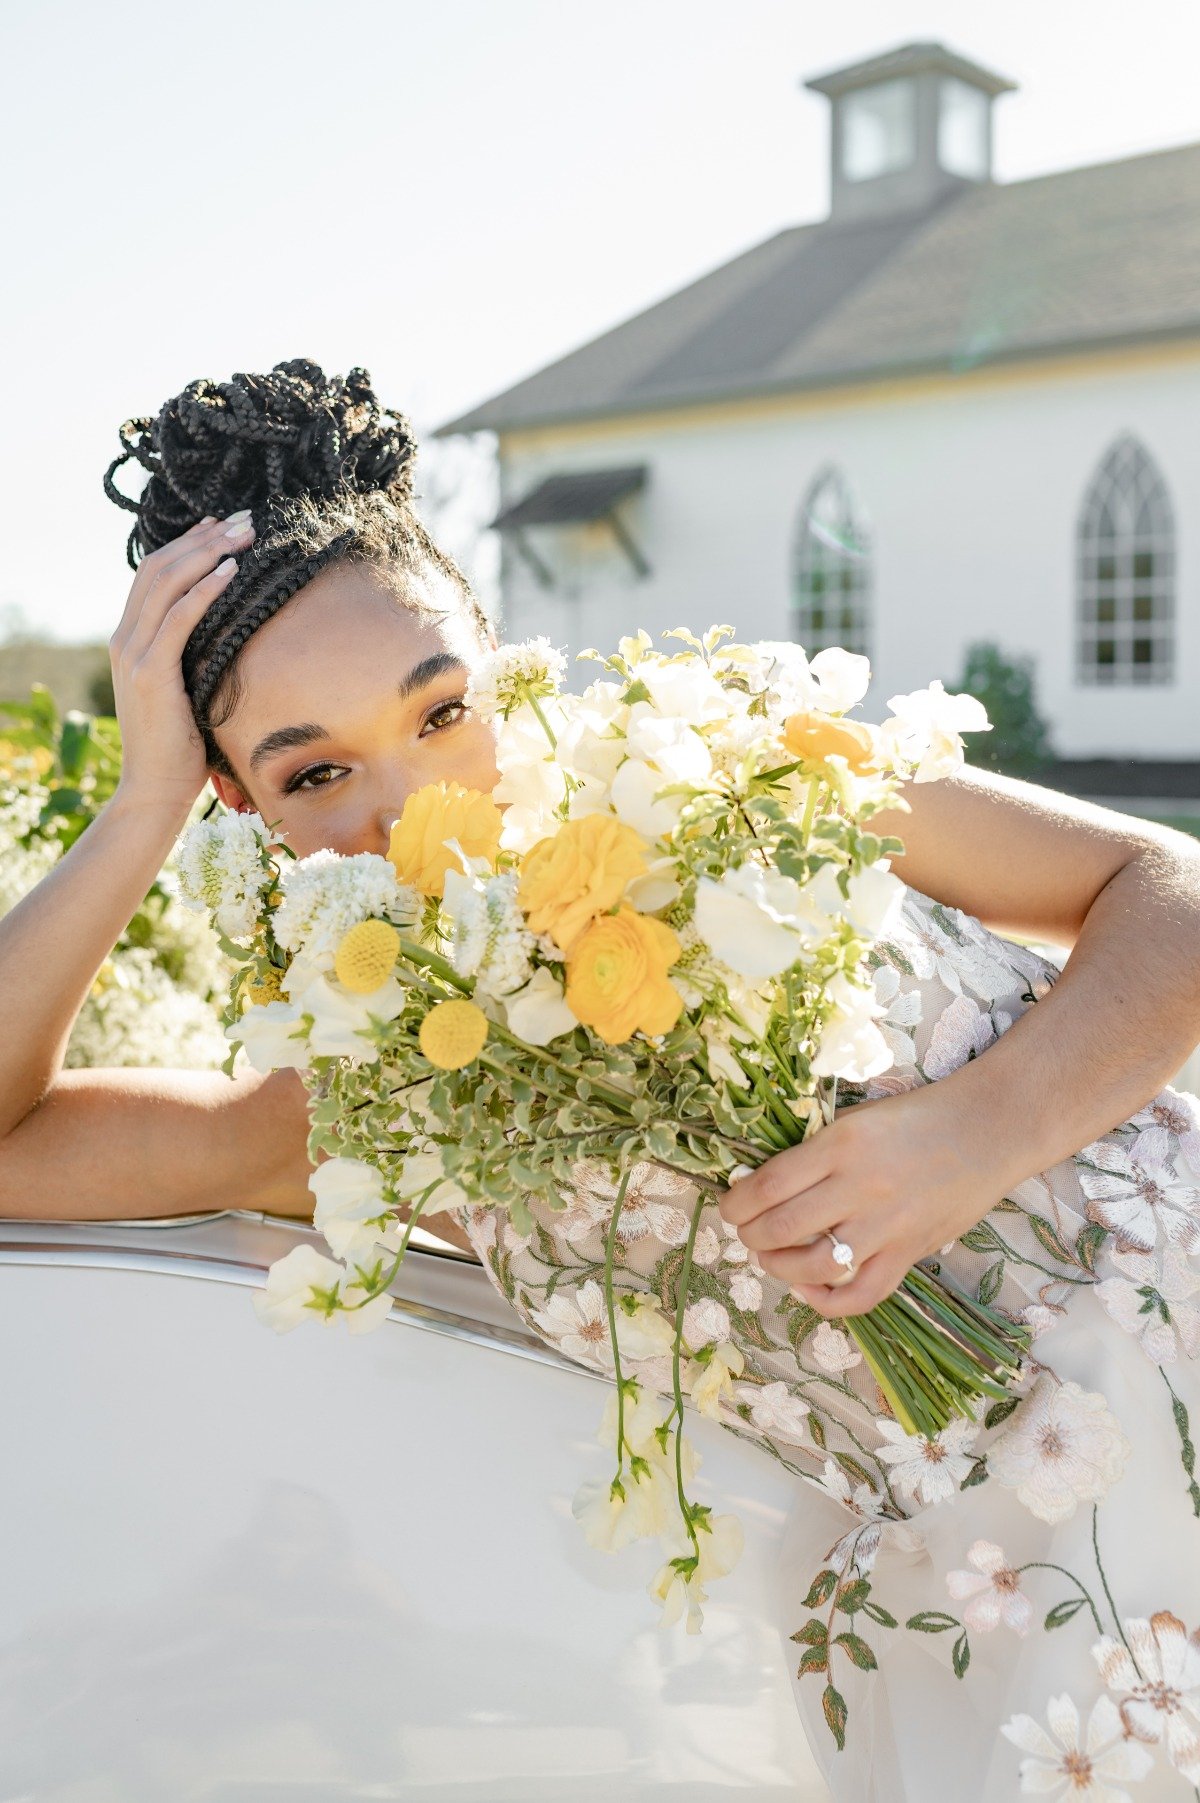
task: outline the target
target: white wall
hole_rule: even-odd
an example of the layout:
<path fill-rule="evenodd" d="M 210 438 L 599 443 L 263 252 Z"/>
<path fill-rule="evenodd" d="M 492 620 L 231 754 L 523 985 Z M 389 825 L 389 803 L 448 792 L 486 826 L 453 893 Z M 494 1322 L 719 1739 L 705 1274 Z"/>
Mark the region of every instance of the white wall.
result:
<path fill-rule="evenodd" d="M 1141 357 L 1097 359 L 961 377 L 957 382 L 900 385 L 768 407 L 534 434 L 501 441 L 501 484 L 506 503 L 555 470 L 647 462 L 648 487 L 623 506 L 623 515 L 654 570 L 640 582 L 604 527 L 536 530 L 530 538 L 563 579 L 553 591 L 542 590 L 508 545 L 504 573 L 504 630 L 512 639 L 543 632 L 573 653 L 591 643 L 604 648 L 641 624 L 656 638 L 667 627 L 729 621 L 743 638 L 789 637 L 789 572 L 798 511 L 808 483 L 826 460 L 841 464 L 865 510 L 874 538 L 874 686 L 865 711 L 878 718 L 890 693 L 958 675 L 966 642 L 987 636 L 1036 658 L 1039 697 L 1063 756 L 1200 757 L 1200 431 L 1200 346 Z M 1100 457 L 1123 428 L 1137 433 L 1160 465 L 1177 518 L 1176 673 L 1172 684 L 1107 690 L 1077 686 L 1073 678 L 1074 528 L 1083 492 Z"/>

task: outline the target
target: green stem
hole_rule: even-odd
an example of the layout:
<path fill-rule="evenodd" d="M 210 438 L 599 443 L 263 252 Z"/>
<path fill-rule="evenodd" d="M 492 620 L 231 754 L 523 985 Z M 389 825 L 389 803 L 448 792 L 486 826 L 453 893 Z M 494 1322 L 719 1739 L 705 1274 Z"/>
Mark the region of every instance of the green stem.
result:
<path fill-rule="evenodd" d="M 1049 1569 L 1057 1572 L 1076 1585 L 1082 1594 L 1091 1612 L 1098 1633 L 1103 1635 L 1104 1631 L 1102 1623 L 1092 1597 L 1079 1578 L 1065 1568 L 1049 1562 L 1032 1561 L 1017 1568 L 1018 1575 L 1030 1569 Z"/>
<path fill-rule="evenodd" d="M 1112 1613 L 1117 1632 L 1139 1676 L 1145 1681 L 1145 1675 L 1142 1671 L 1127 1639 L 1109 1587 L 1107 1577 L 1100 1556 L 1098 1541 L 1098 1504 L 1094 1504 L 1092 1512 L 1092 1539 L 1097 1568 L 1108 1605 Z"/>
<path fill-rule="evenodd" d="M 681 1270 L 677 1302 L 672 1367 L 674 1398 L 676 1414 L 675 1453 L 677 1494 L 681 1511 L 695 1557 L 699 1560 L 699 1544 L 683 1485 L 682 1462 L 682 1438 L 684 1419 L 681 1373 L 683 1327 L 692 1267 L 695 1242 L 700 1218 L 709 1200 L 702 1191 L 694 1208 Z"/>
<path fill-rule="evenodd" d="M 613 1211 L 606 1238 L 605 1257 L 605 1295 L 617 1391 L 617 1453 L 618 1459 L 617 1482 L 621 1478 L 624 1467 L 624 1393 L 616 1327 L 613 1279 L 613 1265 L 617 1225 L 632 1172 L 628 1165 L 622 1173 L 614 1202 Z"/>

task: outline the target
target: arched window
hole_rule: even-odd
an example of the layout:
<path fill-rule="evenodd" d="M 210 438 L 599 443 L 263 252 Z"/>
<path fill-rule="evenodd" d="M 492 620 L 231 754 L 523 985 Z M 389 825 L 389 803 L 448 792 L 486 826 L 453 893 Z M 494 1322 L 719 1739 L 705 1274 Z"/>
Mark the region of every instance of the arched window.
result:
<path fill-rule="evenodd" d="M 1165 484 L 1151 456 L 1131 433 L 1122 433 L 1103 457 L 1084 498 L 1077 529 L 1077 678 L 1085 684 L 1168 683 L 1174 674 L 1174 613 L 1175 553 L 1173 513 Z"/>
<path fill-rule="evenodd" d="M 802 504 L 795 549 L 793 635 L 810 655 L 833 644 L 865 655 L 869 650 L 870 608 L 870 544 L 867 530 L 845 478 L 835 467 L 827 466 L 815 477 Z"/>

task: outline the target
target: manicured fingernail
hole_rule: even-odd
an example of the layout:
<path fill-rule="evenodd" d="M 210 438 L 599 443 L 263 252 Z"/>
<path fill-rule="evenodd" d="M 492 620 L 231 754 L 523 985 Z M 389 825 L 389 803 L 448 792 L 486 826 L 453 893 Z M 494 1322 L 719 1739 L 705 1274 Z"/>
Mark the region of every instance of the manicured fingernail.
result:
<path fill-rule="evenodd" d="M 215 523 L 217 516 L 203 516 L 198 523 L 200 525 Z"/>
<path fill-rule="evenodd" d="M 731 1187 L 753 1173 L 753 1167 L 743 1164 L 738 1164 L 733 1167 L 727 1178 L 727 1184 Z"/>
<path fill-rule="evenodd" d="M 231 573 L 237 569 L 237 562 L 235 558 L 231 557 L 226 557 L 216 568 L 215 574 L 226 574 Z"/>
<path fill-rule="evenodd" d="M 231 525 L 245 522 L 250 519 L 252 510 L 248 508 L 245 508 L 227 516 L 227 524 Z"/>

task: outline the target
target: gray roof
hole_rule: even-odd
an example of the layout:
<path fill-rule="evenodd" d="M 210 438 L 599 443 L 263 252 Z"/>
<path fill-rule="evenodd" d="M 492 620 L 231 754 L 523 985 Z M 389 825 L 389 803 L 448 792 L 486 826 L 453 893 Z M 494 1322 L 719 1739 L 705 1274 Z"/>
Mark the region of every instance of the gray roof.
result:
<path fill-rule="evenodd" d="M 1015 89 L 1016 84 L 949 49 L 939 41 L 918 41 L 806 80 L 803 87 L 832 98 L 854 89 L 894 77 L 932 69 L 968 81 L 994 96 Z"/>
<path fill-rule="evenodd" d="M 487 429 L 498 431 L 923 372 L 949 371 L 1052 353 L 1200 333 L 1200 143 L 1015 182 L 963 187 L 921 211 L 851 222 L 825 221 L 787 229 L 438 429 L 437 436 Z"/>
<path fill-rule="evenodd" d="M 549 477 L 521 499 L 501 511 L 491 523 L 494 529 L 518 529 L 529 525 L 592 521 L 605 517 L 621 499 L 645 485 L 647 465 L 639 465 L 569 472 Z"/>

